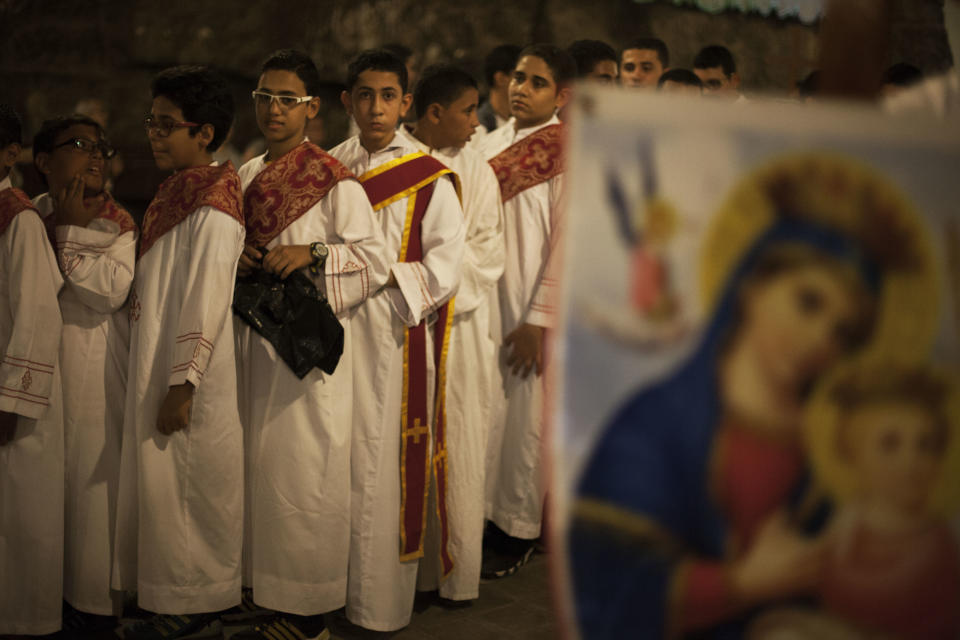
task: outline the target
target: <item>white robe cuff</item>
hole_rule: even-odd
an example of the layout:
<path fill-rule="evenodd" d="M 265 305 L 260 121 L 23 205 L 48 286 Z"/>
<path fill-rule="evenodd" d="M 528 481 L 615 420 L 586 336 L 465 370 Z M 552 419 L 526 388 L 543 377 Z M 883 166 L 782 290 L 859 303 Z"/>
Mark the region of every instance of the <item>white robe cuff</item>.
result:
<path fill-rule="evenodd" d="M 120 235 L 118 224 L 108 220 L 94 220 L 90 226 L 60 225 L 56 227 L 56 233 L 59 265 L 68 286 L 74 289 L 79 299 L 90 308 L 100 313 L 112 313 L 121 308 L 128 296 L 133 279 L 135 266 L 136 235 L 132 230 Z"/>
<path fill-rule="evenodd" d="M 441 304 L 431 294 L 428 282 L 428 275 L 424 266 L 421 262 L 395 263 L 391 268 L 400 289 L 388 289 L 390 299 L 395 311 L 406 325 L 412 327 L 418 325 L 430 312 Z"/>
<path fill-rule="evenodd" d="M 334 312 L 338 315 L 366 300 L 370 294 L 370 266 L 361 251 L 356 251 L 349 245 L 328 245 L 329 252 L 324 267 L 324 282 L 328 300 Z"/>
<path fill-rule="evenodd" d="M 40 419 L 50 403 L 49 396 L 51 391 L 54 371 L 54 363 L 41 363 L 6 355 L 0 363 L 0 411 L 17 414 L 29 418 Z"/>
<path fill-rule="evenodd" d="M 193 332 L 176 337 L 175 356 L 175 365 L 172 367 L 168 385 L 173 386 L 180 385 L 186 382 L 192 383 L 194 387 L 198 387 L 206 369 L 213 351 L 213 343 L 206 339 L 199 333 Z"/>

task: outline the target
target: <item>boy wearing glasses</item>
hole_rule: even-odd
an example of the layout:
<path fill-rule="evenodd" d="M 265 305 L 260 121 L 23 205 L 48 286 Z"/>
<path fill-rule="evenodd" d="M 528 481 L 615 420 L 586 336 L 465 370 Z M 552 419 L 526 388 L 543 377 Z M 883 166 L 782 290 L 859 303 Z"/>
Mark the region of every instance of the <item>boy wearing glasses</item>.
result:
<path fill-rule="evenodd" d="M 21 127 L 19 118 L 11 107 L 0 103 L 0 506 L 0 634 L 50 634 L 61 628 L 64 523 L 63 518 L 63 434 L 58 357 L 61 334 L 61 319 L 57 296 L 63 282 L 41 220 L 27 196 L 11 186 L 9 173 L 21 151 Z"/>
<path fill-rule="evenodd" d="M 225 80 L 206 67 L 185 66 L 167 69 L 153 78 L 153 103 L 145 125 L 157 167 L 174 172 L 159 188 L 144 217 L 139 255 L 130 302 L 130 351 L 119 496 L 114 588 L 138 590 L 139 606 L 160 615 L 124 628 L 124 638 L 178 638 L 202 632 L 214 633 L 219 625 L 218 612 L 239 603 L 243 496 L 242 433 L 237 406 L 233 327 L 230 316 L 236 270 L 244 239 L 240 180 L 231 164 L 219 166 L 210 157 L 223 141 L 233 120 L 234 103 Z"/>
<path fill-rule="evenodd" d="M 387 281 L 388 268 L 382 236 L 365 193 L 353 174 L 341 163 L 306 139 L 306 128 L 319 109 L 320 78 L 313 61 L 304 53 L 289 49 L 275 52 L 264 62 L 253 98 L 257 123 L 269 146 L 266 153 L 247 162 L 238 172 L 244 189 L 244 212 L 247 234 L 239 268 L 240 276 L 260 268 L 282 280 L 301 269 L 327 297 L 344 328 L 344 351 L 332 375 L 315 368 L 300 380 L 278 356 L 271 343 L 236 316 L 241 415 L 244 424 L 247 498 L 245 549 L 245 584 L 252 587 L 256 604 L 282 613 L 263 625 L 233 638 L 329 638 L 322 614 L 345 605 L 350 537 L 350 458 L 352 399 L 350 320 L 352 310 Z"/>
<path fill-rule="evenodd" d="M 118 483 L 129 328 L 124 306 L 133 280 L 137 229 L 130 215 L 104 191 L 105 163 L 114 155 L 99 124 L 85 116 L 78 115 L 45 121 L 33 139 L 34 163 L 49 189 L 33 201 L 46 223 L 66 286 L 59 297 L 64 327 L 60 354 L 63 376 L 64 427 L 66 471 L 64 577 L 64 600 L 80 612 L 68 627 L 112 627 L 115 610 L 110 591 L 113 531 Z"/>
<path fill-rule="evenodd" d="M 386 51 L 364 51 L 350 65 L 342 101 L 361 131 L 330 152 L 358 176 L 381 224 L 391 271 L 386 286 L 359 307 L 353 320 L 354 408 L 352 454 L 352 527 L 346 612 L 350 621 L 373 630 L 390 631 L 407 625 L 411 617 L 420 558 L 429 557 L 423 569 L 441 567 L 445 576 L 453 569 L 446 512 L 445 361 L 453 312 L 451 299 L 460 282 L 465 228 L 455 175 L 440 162 L 419 150 L 413 141 L 397 132 L 397 124 L 409 107 L 413 96 L 407 93 L 407 70 L 403 61 Z"/>

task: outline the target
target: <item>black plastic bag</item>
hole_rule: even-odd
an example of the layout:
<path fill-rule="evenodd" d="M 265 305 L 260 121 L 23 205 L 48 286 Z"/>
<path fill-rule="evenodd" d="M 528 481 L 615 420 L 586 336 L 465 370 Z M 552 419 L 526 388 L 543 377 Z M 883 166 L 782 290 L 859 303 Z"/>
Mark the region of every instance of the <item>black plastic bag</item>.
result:
<path fill-rule="evenodd" d="M 233 303 L 233 311 L 270 342 L 276 351 L 298 378 L 302 379 L 314 366 L 331 375 L 334 371 L 343 352 L 344 330 L 328 302 L 306 275 L 296 270 L 284 280 L 257 268 L 250 275 L 237 279 Z"/>

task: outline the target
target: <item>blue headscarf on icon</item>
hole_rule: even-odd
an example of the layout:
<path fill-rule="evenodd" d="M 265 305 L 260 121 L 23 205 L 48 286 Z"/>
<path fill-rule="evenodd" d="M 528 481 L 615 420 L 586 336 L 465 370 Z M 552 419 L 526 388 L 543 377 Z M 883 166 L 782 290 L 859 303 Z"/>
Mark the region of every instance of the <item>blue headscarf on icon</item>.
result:
<path fill-rule="evenodd" d="M 763 257 L 778 246 L 809 246 L 819 253 L 854 266 L 868 289 L 877 293 L 882 283 L 879 271 L 853 239 L 817 223 L 781 214 L 747 251 L 727 281 L 710 322 L 695 353 L 668 379 L 638 392 L 617 413 L 604 432 L 580 480 L 575 500 L 610 506 L 615 513 L 625 513 L 633 522 L 633 535 L 609 523 L 601 526 L 577 515 L 576 505 L 569 533 L 570 566 L 577 619 L 584 638 L 664 637 L 670 634 L 668 608 L 672 577 L 683 559 L 723 560 L 730 526 L 708 489 L 712 445 L 722 413 L 717 376 L 720 353 L 738 317 L 738 291 Z M 746 615 L 713 628 L 697 637 L 740 638 Z M 822 526 L 827 513 L 823 509 L 807 523 L 811 530 Z M 650 536 L 636 533 L 636 522 L 648 524 Z M 805 494 L 806 486 L 796 487 L 796 502 Z"/>

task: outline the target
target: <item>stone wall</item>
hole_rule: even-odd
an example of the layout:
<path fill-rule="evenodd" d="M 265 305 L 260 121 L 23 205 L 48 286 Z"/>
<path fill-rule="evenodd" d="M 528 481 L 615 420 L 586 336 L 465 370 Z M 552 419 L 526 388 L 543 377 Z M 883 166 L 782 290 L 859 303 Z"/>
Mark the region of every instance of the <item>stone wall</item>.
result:
<path fill-rule="evenodd" d="M 347 61 L 359 50 L 388 42 L 402 42 L 416 51 L 420 65 L 453 60 L 481 77 L 483 56 L 491 47 L 507 42 L 551 41 L 564 46 L 579 38 L 603 39 L 617 47 L 638 36 L 656 34 L 668 42 L 674 66 L 689 66 L 698 48 L 713 42 L 727 44 L 736 55 L 747 91 L 785 91 L 817 64 L 817 27 L 734 12 L 712 15 L 666 3 L 638 4 L 630 0 L 587 2 L 580 0 L 521 0 L 507 3 L 473 0 L 287 0 L 282 3 L 194 0 L 188 3 L 139 0 L 0 0 L 0 100 L 11 102 L 25 115 L 28 137 L 46 117 L 71 111 L 79 98 L 96 95 L 112 106 L 111 137 L 122 148 L 128 169 L 117 190 L 137 200 L 148 198 L 157 179 L 140 122 L 149 107 L 149 79 L 157 71 L 172 64 L 197 63 L 217 65 L 232 81 L 239 106 L 235 137 L 239 148 L 257 136 L 248 98 L 260 60 L 267 52 L 284 46 L 306 49 L 315 59 L 329 85 L 324 92 L 328 109 L 338 112 L 337 97 Z M 892 61 L 906 60 L 931 71 L 949 66 L 950 57 L 942 25 L 942 0 L 900 0 L 892 29 Z"/>

